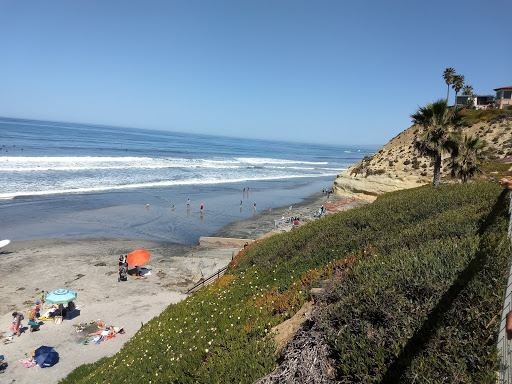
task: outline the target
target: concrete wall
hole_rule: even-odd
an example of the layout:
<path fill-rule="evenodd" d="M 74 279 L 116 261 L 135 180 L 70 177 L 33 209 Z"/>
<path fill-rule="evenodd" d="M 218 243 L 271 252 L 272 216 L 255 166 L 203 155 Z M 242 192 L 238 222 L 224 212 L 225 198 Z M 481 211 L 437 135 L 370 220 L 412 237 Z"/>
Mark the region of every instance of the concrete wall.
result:
<path fill-rule="evenodd" d="M 251 244 L 255 239 L 243 239 L 231 238 L 209 237 L 199 237 L 199 245 L 204 247 L 221 248 L 243 248 L 246 243 Z"/>

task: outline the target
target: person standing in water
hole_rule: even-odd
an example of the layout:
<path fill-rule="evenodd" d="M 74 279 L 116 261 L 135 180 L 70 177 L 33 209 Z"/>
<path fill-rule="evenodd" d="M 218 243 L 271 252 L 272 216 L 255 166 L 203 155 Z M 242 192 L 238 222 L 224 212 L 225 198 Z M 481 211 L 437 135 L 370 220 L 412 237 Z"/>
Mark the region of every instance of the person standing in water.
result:
<path fill-rule="evenodd" d="M 200 207 L 200 211 L 202 214 L 203 210 L 203 204 L 201 201 Z"/>
<path fill-rule="evenodd" d="M 190 208 L 190 199 L 187 199 L 187 208 Z"/>

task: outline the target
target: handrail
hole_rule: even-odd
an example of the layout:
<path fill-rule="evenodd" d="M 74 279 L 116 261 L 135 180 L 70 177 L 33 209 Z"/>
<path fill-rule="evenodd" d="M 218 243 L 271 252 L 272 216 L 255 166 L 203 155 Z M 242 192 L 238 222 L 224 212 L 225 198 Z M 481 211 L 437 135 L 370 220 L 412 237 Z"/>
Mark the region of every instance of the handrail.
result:
<path fill-rule="evenodd" d="M 500 363 L 498 375 L 498 383 L 503 384 L 512 384 L 512 349 L 506 334 L 506 317 L 509 312 L 512 311 L 512 263 L 509 271 L 509 275 L 505 292 L 504 302 L 501 317 L 497 346 L 498 351 L 500 358 Z M 511 242 L 512 240 L 512 193 L 509 193 L 510 202 L 509 207 L 509 220 L 508 237 Z"/>
<path fill-rule="evenodd" d="M 187 294 L 192 292 L 199 287 L 203 287 L 206 284 L 210 284 L 214 282 L 217 279 L 221 277 L 221 273 L 223 275 L 226 270 L 227 270 L 228 266 L 227 266 L 220 269 L 215 273 L 205 279 L 202 279 L 187 291 Z"/>

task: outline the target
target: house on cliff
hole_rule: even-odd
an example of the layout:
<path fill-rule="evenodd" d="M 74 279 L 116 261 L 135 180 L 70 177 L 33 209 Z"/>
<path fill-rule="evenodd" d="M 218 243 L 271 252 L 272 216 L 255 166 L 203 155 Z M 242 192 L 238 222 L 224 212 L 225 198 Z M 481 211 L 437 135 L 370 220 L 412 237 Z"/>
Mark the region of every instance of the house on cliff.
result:
<path fill-rule="evenodd" d="M 496 108 L 502 109 L 507 107 L 512 106 L 512 86 L 508 86 L 506 87 L 502 87 L 494 89 L 495 92 L 496 90 L 496 97 L 495 104 Z"/>
<path fill-rule="evenodd" d="M 477 109 L 485 109 L 493 107 L 495 100 L 495 95 L 461 95 L 456 97 L 457 105 L 467 105 L 469 99 L 471 99 L 474 107 Z"/>

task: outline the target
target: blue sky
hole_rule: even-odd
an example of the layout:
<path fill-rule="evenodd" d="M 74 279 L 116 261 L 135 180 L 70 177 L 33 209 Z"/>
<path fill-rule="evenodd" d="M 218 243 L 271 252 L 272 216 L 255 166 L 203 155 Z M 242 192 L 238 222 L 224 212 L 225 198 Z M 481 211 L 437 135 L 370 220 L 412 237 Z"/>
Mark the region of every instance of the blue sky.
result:
<path fill-rule="evenodd" d="M 478 93 L 494 93 L 493 88 L 512 85 L 511 4 L 510 0 L 473 1 L 383 1 L 379 0 L 331 1 L 221 1 L 52 1 L 0 0 L 0 116 L 88 123 L 255 138 L 335 144 L 383 144 L 410 125 L 410 115 L 419 106 L 447 95 L 442 73 L 446 67 L 454 67 Z"/>

